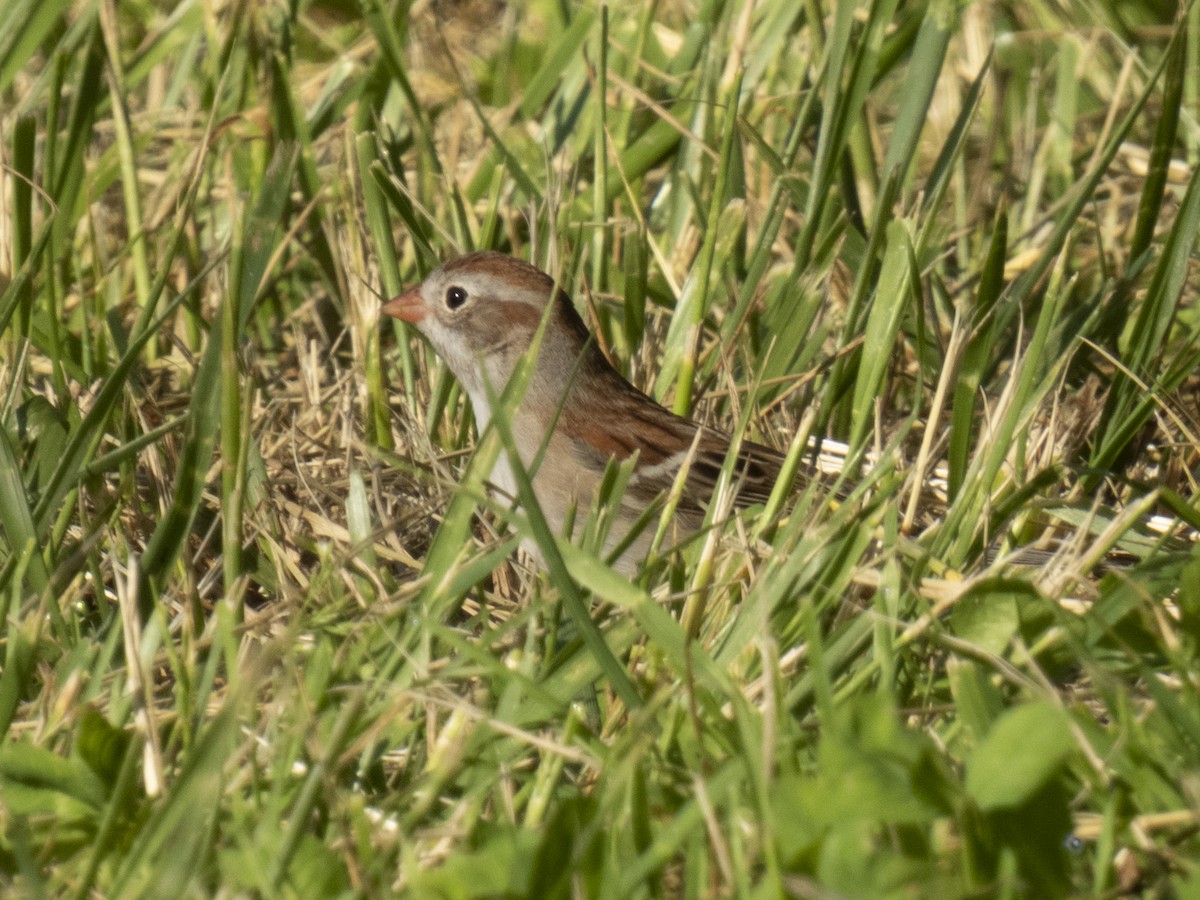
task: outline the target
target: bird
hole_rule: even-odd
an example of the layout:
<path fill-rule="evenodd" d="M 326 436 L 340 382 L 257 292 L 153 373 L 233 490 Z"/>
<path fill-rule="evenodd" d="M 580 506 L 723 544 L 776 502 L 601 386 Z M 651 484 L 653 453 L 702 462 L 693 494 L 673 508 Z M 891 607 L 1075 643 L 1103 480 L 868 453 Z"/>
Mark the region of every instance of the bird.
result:
<path fill-rule="evenodd" d="M 633 469 L 603 548 L 605 554 L 619 552 L 612 566 L 627 578 L 635 575 L 652 546 L 654 527 L 644 527 L 646 511 L 662 504 L 681 469 L 686 466 L 683 490 L 672 516 L 673 538 L 681 541 L 701 528 L 726 458 L 734 443 L 728 433 L 674 414 L 632 384 L 611 365 L 563 288 L 549 274 L 517 258 L 494 251 L 476 251 L 449 260 L 418 284 L 380 306 L 382 313 L 416 327 L 468 394 L 480 435 L 495 415 L 498 398 L 524 357 L 530 353 L 544 317 L 546 324 L 526 389 L 511 414 L 511 431 L 521 463 L 529 471 L 537 502 L 552 529 L 561 535 L 577 509 L 588 509 L 610 463 L 628 463 Z M 733 482 L 736 509 L 767 502 L 784 465 L 783 453 L 745 438 L 738 444 Z M 514 502 L 519 492 L 507 454 L 501 453 L 488 480 L 500 495 Z M 527 538 L 522 545 L 540 562 L 538 547 Z"/>

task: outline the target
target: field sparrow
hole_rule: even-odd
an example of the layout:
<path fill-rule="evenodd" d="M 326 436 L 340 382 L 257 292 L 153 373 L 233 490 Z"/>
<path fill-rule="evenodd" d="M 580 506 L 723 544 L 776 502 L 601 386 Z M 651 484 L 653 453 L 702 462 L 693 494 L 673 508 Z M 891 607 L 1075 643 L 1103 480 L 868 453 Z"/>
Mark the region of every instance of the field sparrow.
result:
<path fill-rule="evenodd" d="M 530 382 L 510 421 L 520 459 L 531 473 L 535 495 L 551 527 L 560 535 L 572 507 L 587 510 L 609 461 L 637 459 L 605 548 L 609 552 L 625 538 L 638 517 L 665 497 L 685 461 L 690 458 L 683 497 L 675 512 L 676 538 L 699 529 L 731 442 L 726 434 L 677 416 L 631 385 L 607 361 L 565 292 L 544 272 L 512 257 L 485 250 L 451 260 L 414 287 L 381 306 L 383 313 L 417 326 L 468 393 L 481 434 L 493 416 L 492 401 L 509 381 L 521 357 L 527 354 L 548 305 L 553 303 Z M 735 472 L 736 505 L 744 506 L 767 501 L 784 461 L 782 454 L 759 444 L 742 440 Z M 649 550 L 655 526 L 653 520 L 613 564 L 623 574 L 632 575 Z M 489 478 L 493 486 L 513 499 L 517 487 L 506 455 L 502 454 Z M 540 463 L 535 460 L 546 443 Z"/>

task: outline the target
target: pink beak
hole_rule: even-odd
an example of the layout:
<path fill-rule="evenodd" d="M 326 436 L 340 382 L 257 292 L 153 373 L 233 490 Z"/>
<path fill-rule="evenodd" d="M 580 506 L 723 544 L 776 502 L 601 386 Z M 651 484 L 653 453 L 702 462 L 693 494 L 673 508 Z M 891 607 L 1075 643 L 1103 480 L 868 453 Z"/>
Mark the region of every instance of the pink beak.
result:
<path fill-rule="evenodd" d="M 404 292 L 382 305 L 381 312 L 405 322 L 415 324 L 420 322 L 428 315 L 428 310 L 420 293 L 420 287 L 416 286 Z"/>

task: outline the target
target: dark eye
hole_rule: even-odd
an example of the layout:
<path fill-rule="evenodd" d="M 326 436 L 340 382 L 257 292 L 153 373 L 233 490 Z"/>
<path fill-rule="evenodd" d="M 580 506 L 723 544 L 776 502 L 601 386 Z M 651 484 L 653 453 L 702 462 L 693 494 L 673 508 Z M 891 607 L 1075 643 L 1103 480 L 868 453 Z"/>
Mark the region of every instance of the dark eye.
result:
<path fill-rule="evenodd" d="M 465 304 L 468 298 L 467 290 L 457 286 L 452 286 L 447 290 L 446 297 L 446 304 L 449 309 L 456 310 Z"/>

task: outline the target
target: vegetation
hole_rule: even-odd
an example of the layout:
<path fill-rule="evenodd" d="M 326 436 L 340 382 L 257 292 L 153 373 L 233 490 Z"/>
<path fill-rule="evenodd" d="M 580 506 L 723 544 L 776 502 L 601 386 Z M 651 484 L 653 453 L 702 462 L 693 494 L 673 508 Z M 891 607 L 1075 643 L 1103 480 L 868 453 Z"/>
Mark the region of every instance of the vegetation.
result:
<path fill-rule="evenodd" d="M 1200 889 L 1200 557 L 1196 552 L 1200 338 L 1195 255 L 1200 215 L 1200 10 L 1161 3 L 778 3 L 441 0 L 271 3 L 7 0 L 0 68 L 0 887 L 13 896 L 932 896 L 1182 895 Z M 733 520 L 714 505 L 712 531 L 626 582 L 592 552 L 605 507 L 579 511 L 582 539 L 562 547 L 569 574 L 531 571 L 514 546 L 534 526 L 483 491 L 487 458 L 506 451 L 501 428 L 477 436 L 466 398 L 430 350 L 377 306 L 457 251 L 487 247 L 512 252 L 559 274 L 621 370 L 674 409 L 787 450 L 801 471 L 814 466 L 810 436 L 845 443 L 837 485 L 818 477 Z"/>

